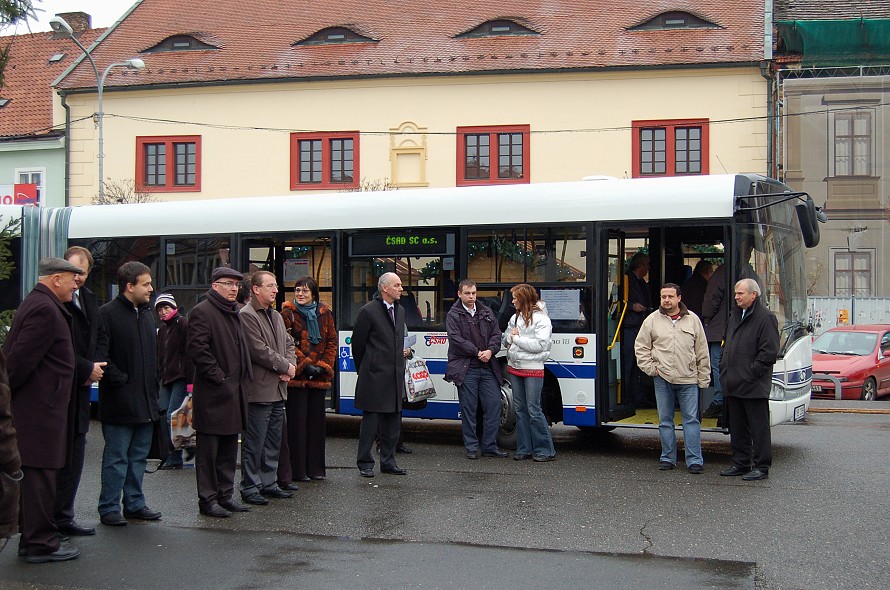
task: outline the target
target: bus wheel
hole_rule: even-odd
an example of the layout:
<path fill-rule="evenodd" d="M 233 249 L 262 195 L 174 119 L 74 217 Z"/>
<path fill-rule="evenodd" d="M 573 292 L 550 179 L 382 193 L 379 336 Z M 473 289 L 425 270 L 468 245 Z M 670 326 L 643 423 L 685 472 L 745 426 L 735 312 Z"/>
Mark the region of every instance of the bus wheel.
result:
<path fill-rule="evenodd" d="M 501 387 L 502 403 L 502 412 L 498 437 L 498 444 L 500 448 L 515 449 L 516 445 L 516 415 L 511 386 L 509 380 L 504 380 Z"/>
<path fill-rule="evenodd" d="M 876 398 L 876 382 L 873 377 L 869 377 L 865 382 L 862 389 L 861 400 L 872 401 Z"/>

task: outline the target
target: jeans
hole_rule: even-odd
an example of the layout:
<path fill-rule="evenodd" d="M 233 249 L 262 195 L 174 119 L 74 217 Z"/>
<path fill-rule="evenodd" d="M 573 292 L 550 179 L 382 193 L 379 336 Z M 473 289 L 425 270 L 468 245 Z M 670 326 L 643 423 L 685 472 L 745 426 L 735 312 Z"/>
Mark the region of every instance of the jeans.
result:
<path fill-rule="evenodd" d="M 170 424 L 170 418 L 173 412 L 178 410 L 188 395 L 187 390 L 187 383 L 185 379 L 179 379 L 167 384 L 161 385 L 159 406 L 162 408 L 167 408 L 167 416 L 168 428 Z M 182 449 L 175 449 L 167 458 L 164 462 L 165 465 L 183 465 L 183 456 Z"/>
<path fill-rule="evenodd" d="M 516 455 L 555 456 L 555 451 L 549 426 L 541 408 L 541 393 L 543 386 L 543 378 L 535 377 L 520 377 L 512 374 L 508 374 L 512 389 L 514 405 L 516 410 L 517 424 L 516 428 L 517 436 Z"/>
<path fill-rule="evenodd" d="M 102 429 L 105 445 L 102 458 L 100 495 L 98 507 L 99 514 L 103 515 L 120 511 L 121 499 L 123 494 L 123 509 L 127 512 L 137 511 L 146 505 L 142 487 L 145 470 L 153 435 L 153 426 L 152 422 L 141 424 L 112 424 L 102 422 Z"/>
<path fill-rule="evenodd" d="M 722 356 L 722 347 L 720 342 L 709 342 L 708 347 L 709 345 L 710 362 L 712 370 L 712 377 L 714 392 L 712 403 L 716 405 L 721 405 L 724 403 L 723 394 L 721 387 L 719 374 L 720 370 L 720 363 Z"/>
<path fill-rule="evenodd" d="M 695 464 L 703 465 L 701 446 L 700 421 L 698 415 L 699 389 L 697 384 L 672 384 L 657 375 L 654 379 L 656 397 L 659 419 L 659 432 L 662 449 L 660 460 L 676 464 L 677 460 L 677 446 L 674 419 L 675 402 L 679 401 L 684 439 L 685 455 L 687 466 Z"/>
<path fill-rule="evenodd" d="M 467 452 L 478 451 L 480 444 L 477 434 L 477 410 L 481 400 L 483 419 L 483 430 L 481 446 L 483 452 L 498 451 L 497 439 L 503 405 L 501 400 L 500 385 L 491 367 L 487 365 L 481 367 L 469 368 L 462 383 L 458 388 L 461 411 L 463 440 Z"/>

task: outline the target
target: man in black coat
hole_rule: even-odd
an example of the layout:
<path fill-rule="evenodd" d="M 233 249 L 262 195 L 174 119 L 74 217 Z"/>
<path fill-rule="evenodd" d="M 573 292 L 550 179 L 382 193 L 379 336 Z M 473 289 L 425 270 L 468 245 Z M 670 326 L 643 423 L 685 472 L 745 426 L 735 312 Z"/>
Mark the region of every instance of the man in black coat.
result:
<path fill-rule="evenodd" d="M 357 455 L 357 465 L 362 477 L 373 477 L 375 461 L 372 455 L 372 448 L 379 429 L 380 435 L 380 472 L 404 476 L 407 472 L 395 463 L 395 449 L 399 437 L 402 400 L 405 389 L 405 357 L 409 351 L 404 346 L 405 326 L 404 311 L 397 303 L 403 290 L 400 278 L 394 273 L 389 272 L 382 274 L 378 281 L 379 295 L 359 310 L 352 337 L 352 351 L 358 375 L 355 396 L 355 407 L 363 411 Z"/>
<path fill-rule="evenodd" d="M 154 424 L 159 418 L 159 401 L 156 327 L 150 304 L 153 289 L 150 269 L 140 262 L 130 261 L 119 267 L 117 275 L 119 295 L 99 309 L 101 325 L 107 335 L 100 348 L 99 356 L 107 362 L 104 375 L 99 384 L 99 412 L 105 444 L 102 461 L 100 495 L 98 509 L 102 523 L 111 526 L 125 526 L 128 519 L 159 520 L 162 513 L 150 509 L 146 503 L 142 487 L 147 460 L 153 436 Z M 120 510 L 123 496 L 123 516 Z"/>
<path fill-rule="evenodd" d="M 66 465 L 71 448 L 72 416 L 74 389 L 75 357 L 71 331 L 71 316 L 62 304 L 70 300 L 76 288 L 75 276 L 84 271 L 61 258 L 44 258 L 39 263 L 39 282 L 19 306 L 3 348 L 7 358 L 9 379 L 12 396 L 12 411 L 24 475 L 21 485 L 22 495 L 22 533 L 18 548 L 25 551 L 28 562 L 37 563 L 74 559 L 81 553 L 76 547 L 60 540 L 59 531 L 51 519 L 55 503 L 58 470 Z"/>
<path fill-rule="evenodd" d="M 649 273 L 650 259 L 646 253 L 638 252 L 632 256 L 626 276 L 628 287 L 628 297 L 627 306 L 622 325 L 622 352 L 624 371 L 623 393 L 622 395 L 623 403 L 632 405 L 636 408 L 655 407 L 654 392 L 643 384 L 643 374 L 638 367 L 634 347 L 635 341 L 644 320 L 653 310 L 650 288 L 644 277 Z"/>
<path fill-rule="evenodd" d="M 193 426 L 197 434 L 195 464 L 200 514 L 213 517 L 229 517 L 232 513 L 249 510 L 233 498 L 239 434 L 245 430 L 247 423 L 249 385 L 252 378 L 251 363 L 248 344 L 242 329 L 236 299 L 243 275 L 232 268 L 218 267 L 211 274 L 211 287 L 206 298 L 193 308 L 189 316 L 187 352 L 195 369 L 193 393 Z"/>
<path fill-rule="evenodd" d="M 74 293 L 71 301 L 63 304 L 72 317 L 72 328 L 75 356 L 75 403 L 73 441 L 70 461 L 58 474 L 56 501 L 53 520 L 61 533 L 67 536 L 86 536 L 95 534 L 95 528 L 78 525 L 75 519 L 74 505 L 83 469 L 87 434 L 90 422 L 90 401 L 92 385 L 102 378 L 106 363 L 98 361 L 99 318 L 98 305 L 95 294 L 84 286 L 94 262 L 90 251 L 80 246 L 73 246 L 66 251 L 64 258 L 76 266 L 83 269 L 85 273 L 74 276 L 78 289 Z"/>
<path fill-rule="evenodd" d="M 772 384 L 773 367 L 776 361 L 780 342 L 777 319 L 774 313 L 760 303 L 761 289 L 754 279 L 742 279 L 735 284 L 734 297 L 738 307 L 732 312 L 727 327 L 725 343 L 720 366 L 720 379 L 728 412 L 733 466 L 720 472 L 721 476 L 740 476 L 746 481 L 766 479 L 771 465 L 771 441 L 768 399 Z"/>

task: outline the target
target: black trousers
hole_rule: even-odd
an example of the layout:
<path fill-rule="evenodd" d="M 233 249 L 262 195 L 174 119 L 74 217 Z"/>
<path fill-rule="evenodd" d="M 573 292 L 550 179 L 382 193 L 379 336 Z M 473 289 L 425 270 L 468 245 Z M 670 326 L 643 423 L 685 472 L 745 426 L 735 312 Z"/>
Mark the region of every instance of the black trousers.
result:
<path fill-rule="evenodd" d="M 56 496 L 56 483 L 59 470 L 38 468 L 22 466 L 24 476 L 21 483 L 21 532 L 20 547 L 24 547 L 29 555 L 39 555 L 52 553 L 59 549 L 60 543 L 57 528 L 53 522 L 52 517 Z"/>
<path fill-rule="evenodd" d="M 196 438 L 195 468 L 199 501 L 199 507 L 206 510 L 220 501 L 230 501 L 234 492 L 234 481 L 236 469 L 238 448 L 238 435 L 219 435 L 207 434 L 198 432 Z"/>
<path fill-rule="evenodd" d="M 768 400 L 764 398 L 750 399 L 731 396 L 725 396 L 724 400 L 727 408 L 730 432 L 730 439 L 732 454 L 732 464 L 742 469 L 751 468 L 753 454 L 753 467 L 768 472 L 772 462 L 771 447 L 771 437 Z"/>
<path fill-rule="evenodd" d="M 53 520 L 56 525 L 69 525 L 75 520 L 74 507 L 75 500 L 82 474 L 85 459 L 86 433 L 75 435 L 72 445 L 72 452 L 69 464 L 60 470 L 57 477 L 55 506 Z"/>
<path fill-rule="evenodd" d="M 326 417 L 326 405 L 325 396 L 329 390 L 310 388 L 289 388 L 286 404 L 286 417 L 285 434 L 282 438 L 282 455 L 279 462 L 278 478 L 279 484 L 311 477 L 324 477 L 326 473 L 325 459 Z"/>
<path fill-rule="evenodd" d="M 395 448 L 399 439 L 401 428 L 401 412 L 388 412 L 384 413 L 364 411 L 360 427 L 357 457 L 357 464 L 360 469 L 372 469 L 376 463 L 372 454 L 372 448 L 378 435 L 378 428 L 380 435 L 380 470 L 388 470 L 397 467 L 395 459 Z"/>

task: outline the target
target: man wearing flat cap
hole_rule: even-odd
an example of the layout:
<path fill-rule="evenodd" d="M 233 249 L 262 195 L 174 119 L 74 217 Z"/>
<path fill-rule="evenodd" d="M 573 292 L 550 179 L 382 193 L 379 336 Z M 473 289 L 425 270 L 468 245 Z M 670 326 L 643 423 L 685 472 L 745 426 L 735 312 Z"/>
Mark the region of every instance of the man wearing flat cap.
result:
<path fill-rule="evenodd" d="M 24 475 L 21 485 L 22 495 L 22 532 L 19 547 L 31 564 L 74 559 L 80 554 L 80 550 L 61 538 L 52 518 L 55 504 L 58 472 L 68 462 L 73 437 L 75 357 L 70 314 L 64 307 L 76 289 L 75 275 L 83 273 L 82 269 L 61 258 L 44 258 L 39 261 L 39 281 L 19 306 L 3 347 L 7 359 L 13 414 Z"/>
<path fill-rule="evenodd" d="M 193 426 L 197 434 L 195 464 L 200 514 L 214 517 L 228 517 L 233 513 L 250 510 L 233 498 L 239 434 L 246 429 L 248 406 L 248 386 L 252 378 L 249 348 L 242 329 L 236 299 L 243 274 L 231 268 L 218 267 L 211 274 L 211 287 L 204 300 L 197 304 L 189 314 L 187 353 L 195 369 L 193 389 Z"/>

